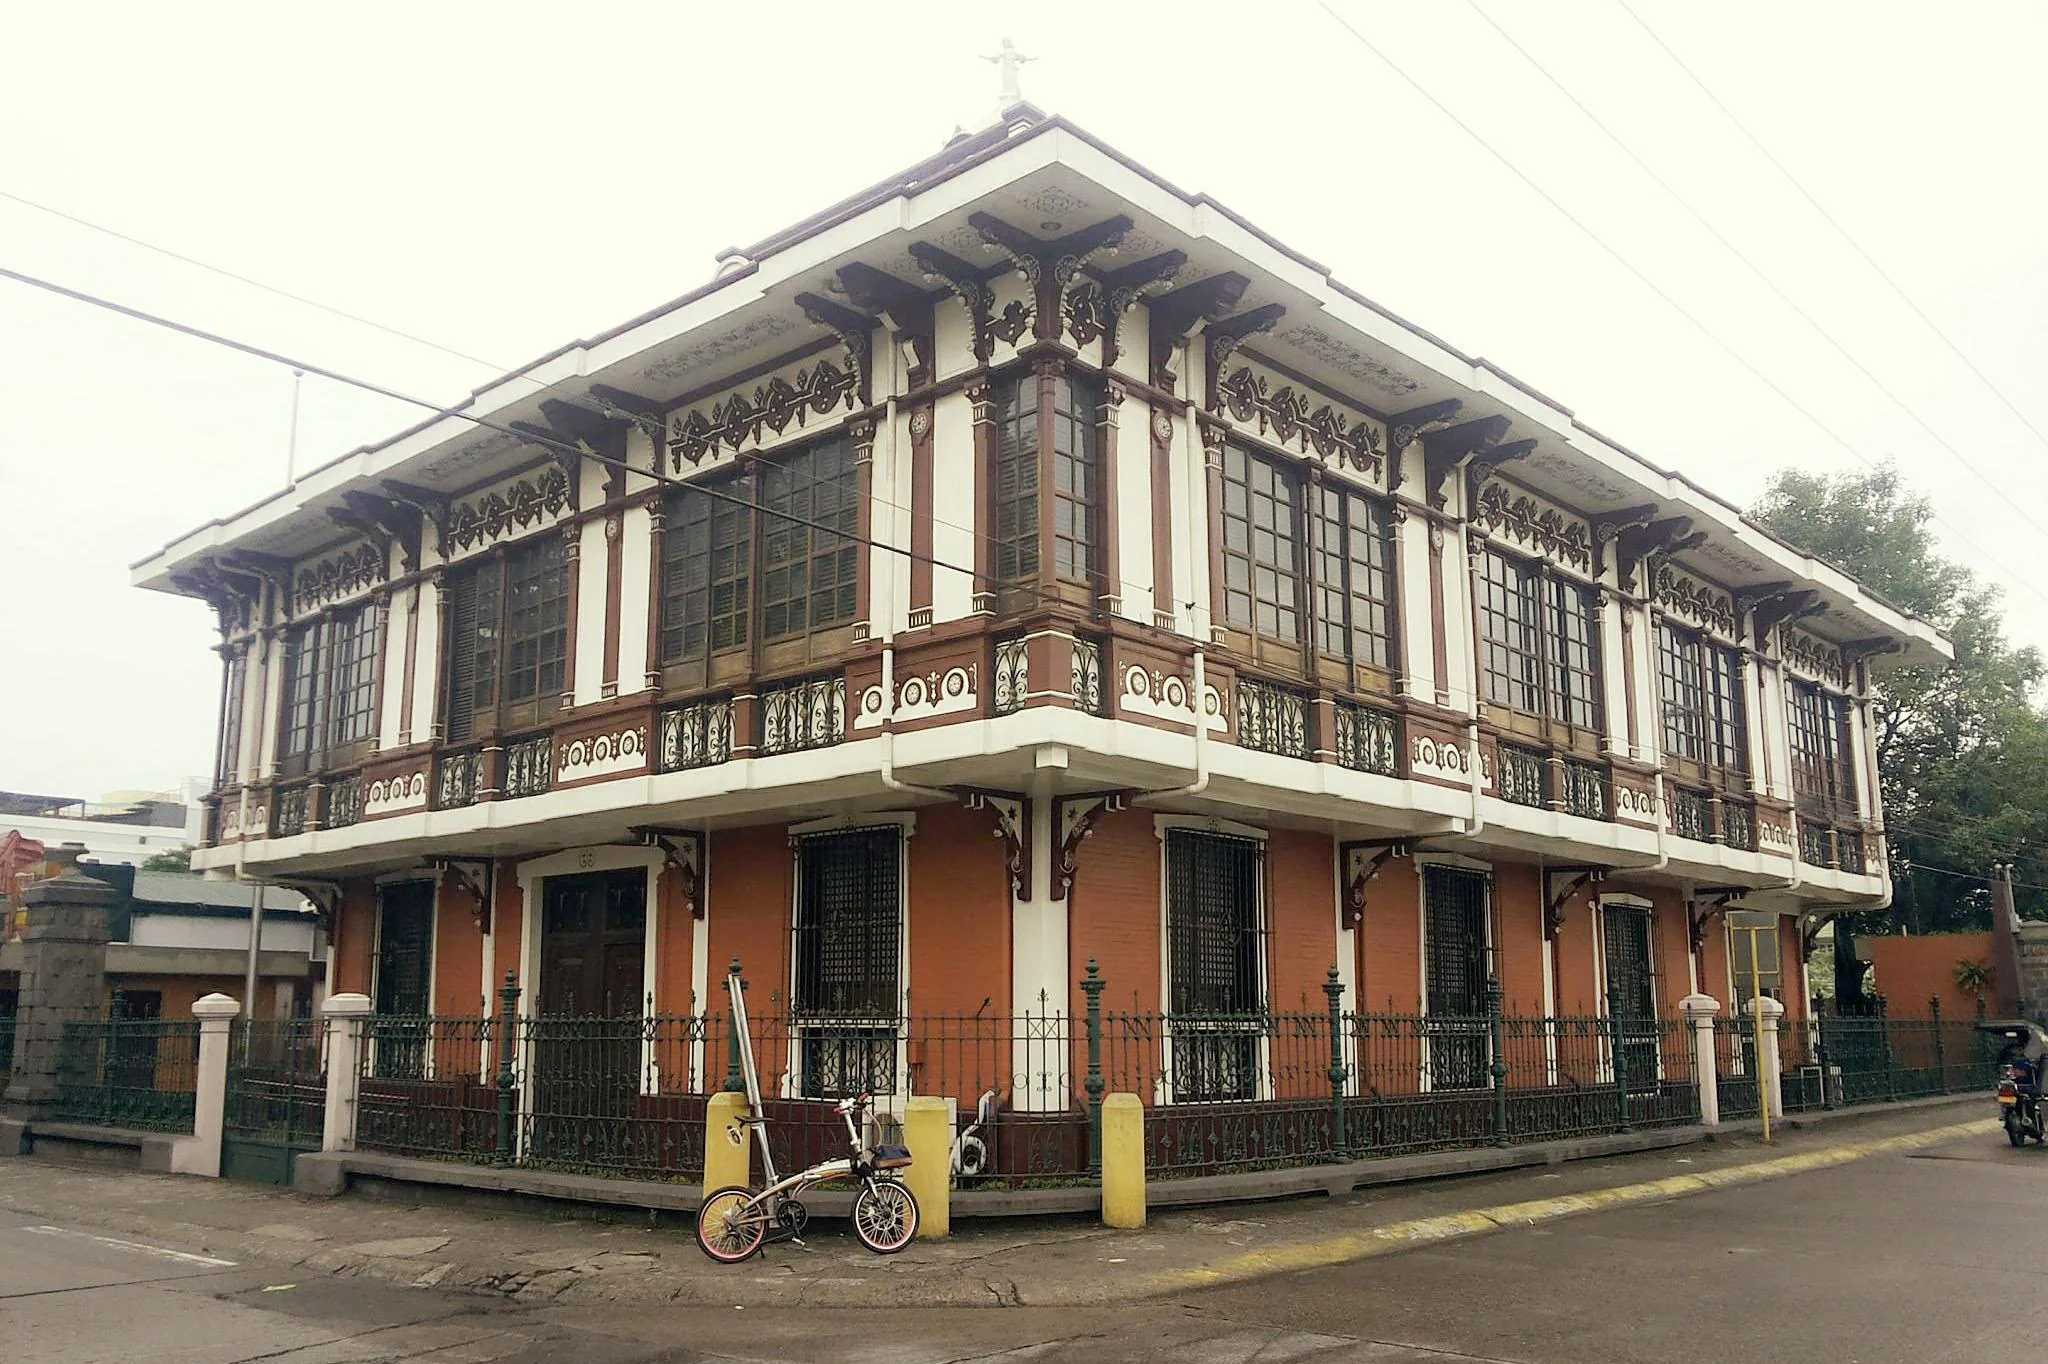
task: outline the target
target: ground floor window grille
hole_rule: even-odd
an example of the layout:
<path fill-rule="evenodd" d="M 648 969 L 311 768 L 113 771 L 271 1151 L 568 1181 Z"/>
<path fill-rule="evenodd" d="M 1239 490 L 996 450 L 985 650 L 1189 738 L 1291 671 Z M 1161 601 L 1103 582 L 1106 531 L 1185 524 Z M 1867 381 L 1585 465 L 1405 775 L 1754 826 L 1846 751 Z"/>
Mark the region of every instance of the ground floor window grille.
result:
<path fill-rule="evenodd" d="M 1653 1087 L 1657 1080 L 1659 1063 L 1650 921 L 1648 910 L 1610 904 L 1603 908 L 1604 957 L 1610 1009 L 1618 1010 L 1617 1029 L 1622 1039 L 1627 1082 L 1631 1088 Z"/>
<path fill-rule="evenodd" d="M 1489 1085 L 1489 1036 L 1486 1019 L 1488 879 L 1480 873 L 1442 866 L 1424 868 L 1424 948 L 1427 1084 L 1430 1089 L 1476 1089 Z"/>
<path fill-rule="evenodd" d="M 1258 1018 L 1263 1010 L 1263 846 L 1257 840 L 1179 829 L 1167 831 L 1165 853 L 1169 1008 L 1172 1019 L 1172 1097 L 1179 1102 L 1235 1101 L 1259 1097 Z"/>
<path fill-rule="evenodd" d="M 792 1016 L 796 1025 L 796 1089 L 803 1097 L 837 1097 L 860 1093 L 893 1094 L 897 1088 L 897 1021 L 901 1004 L 900 981 L 902 830 L 891 825 L 803 837 L 799 841 L 793 955 Z"/>

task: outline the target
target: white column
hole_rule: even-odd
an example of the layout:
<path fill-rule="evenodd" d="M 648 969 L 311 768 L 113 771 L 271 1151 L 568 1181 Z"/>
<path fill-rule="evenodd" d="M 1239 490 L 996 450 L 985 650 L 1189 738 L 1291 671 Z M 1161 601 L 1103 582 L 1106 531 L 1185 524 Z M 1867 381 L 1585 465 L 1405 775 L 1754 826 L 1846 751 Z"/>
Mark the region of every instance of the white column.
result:
<path fill-rule="evenodd" d="M 231 1023 L 242 1007 L 236 1000 L 215 992 L 195 1002 L 192 1012 L 199 1021 L 199 1031 L 193 1136 L 173 1144 L 171 1171 L 217 1178 L 220 1173 L 225 1113 L 225 1097 Z"/>
<path fill-rule="evenodd" d="M 1714 1021 L 1720 1007 L 1718 1001 L 1699 993 L 1688 994 L 1679 1002 L 1682 1015 L 1693 1030 L 1694 1066 L 1700 1099 L 1701 1124 L 1712 1128 L 1719 1125 L 1717 1060 L 1714 1038 Z"/>
<path fill-rule="evenodd" d="M 1765 996 L 1752 1001 L 1751 1007 L 1756 1023 L 1756 1046 L 1760 1095 L 1767 1096 L 1772 1119 L 1782 1118 L 1784 1113 L 1779 1058 L 1778 1036 L 1779 1020 L 1785 1009 L 1778 1001 Z"/>
<path fill-rule="evenodd" d="M 362 1020 L 372 1013 L 373 1005 L 367 996 L 355 993 L 332 995 L 322 1007 L 327 1020 L 326 1074 L 327 1086 L 322 1145 L 323 1152 L 354 1150 L 361 1051 L 364 1042 Z"/>
<path fill-rule="evenodd" d="M 1013 1074 L 1026 1077 L 1061 1073 L 1058 1067 L 1048 1067 L 1043 1052 L 1048 1043 L 1031 1041 L 1024 1016 L 1046 1014 L 1067 1019 L 1069 1036 L 1077 1035 L 1080 1025 L 1073 1008 L 1074 983 L 1068 979 L 1068 900 L 1052 898 L 1056 834 L 1053 816 L 1055 799 L 1048 793 L 1027 798 L 1031 835 L 1030 898 L 1012 897 L 1012 1013 L 1014 1017 Z M 1070 1100 L 1064 1085 L 1043 1091 L 1028 1084 L 1012 1096 L 1013 1105 L 1021 1111 L 1050 1111 L 1065 1108 Z M 1057 1036 L 1059 1031 L 1048 1026 L 1047 1031 Z"/>

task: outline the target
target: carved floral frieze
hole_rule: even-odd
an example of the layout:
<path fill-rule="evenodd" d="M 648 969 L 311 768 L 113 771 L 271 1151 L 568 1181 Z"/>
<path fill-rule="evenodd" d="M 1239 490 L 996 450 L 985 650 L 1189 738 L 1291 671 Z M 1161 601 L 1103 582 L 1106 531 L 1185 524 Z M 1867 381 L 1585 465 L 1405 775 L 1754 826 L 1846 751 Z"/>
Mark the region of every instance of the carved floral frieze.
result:
<path fill-rule="evenodd" d="M 1592 571 L 1592 535 L 1587 521 L 1496 477 L 1483 484 L 1476 502 L 1476 518 L 1483 532 L 1563 566 L 1583 573 Z"/>
<path fill-rule="evenodd" d="M 1245 364 L 1219 379 L 1216 388 L 1218 406 L 1238 423 L 1256 423 L 1256 433 L 1305 454 L 1312 453 L 1326 464 L 1334 461 L 1378 480 L 1382 474 L 1384 456 L 1379 433 L 1368 418 L 1347 416 L 1330 402 L 1318 402 L 1314 391 L 1283 383 L 1277 386 L 1268 375 Z"/>
<path fill-rule="evenodd" d="M 802 430 L 811 417 L 828 415 L 837 408 L 858 408 L 859 372 L 849 357 L 842 355 L 838 362 L 828 357 L 781 372 L 748 390 L 738 389 L 669 416 L 667 446 L 672 466 L 679 471 L 685 463 L 694 466 L 723 449 L 733 452 L 793 429 Z"/>
<path fill-rule="evenodd" d="M 449 542 L 458 550 L 487 545 L 514 532 L 536 525 L 564 512 L 569 505 L 569 489 L 566 475 L 560 467 L 551 465 L 457 505 L 450 514 Z"/>
<path fill-rule="evenodd" d="M 896 724 L 978 710 L 978 665 L 969 663 L 898 679 L 895 709 L 891 718 Z M 856 730 L 878 728 L 884 721 L 883 688 L 877 683 L 863 689 L 853 726 Z"/>
<path fill-rule="evenodd" d="M 297 571 L 294 581 L 296 611 L 305 612 L 331 601 L 344 598 L 386 580 L 388 576 L 388 558 L 373 544 L 367 542 L 348 548 Z"/>
<path fill-rule="evenodd" d="M 648 763 L 647 732 L 643 726 L 628 726 L 616 731 L 581 736 L 561 743 L 557 751 L 556 784 L 564 784 L 594 777 L 615 775 L 644 769 Z"/>
<path fill-rule="evenodd" d="M 1119 707 L 1121 711 L 1190 727 L 1194 725 L 1194 707 L 1190 699 L 1192 688 L 1186 677 L 1132 664 L 1125 668 Z M 1222 696 L 1214 685 L 1205 686 L 1204 721 L 1209 732 L 1224 733 L 1228 728 Z"/>
<path fill-rule="evenodd" d="M 1657 570 L 1654 587 L 1655 601 L 1660 608 L 1697 626 L 1731 637 L 1737 632 L 1737 617 L 1732 597 L 1724 590 L 1699 581 L 1668 564 L 1660 564 Z"/>
<path fill-rule="evenodd" d="M 364 789 L 362 816 L 368 818 L 426 808 L 428 800 L 428 777 L 425 769 L 407 772 L 370 782 Z"/>

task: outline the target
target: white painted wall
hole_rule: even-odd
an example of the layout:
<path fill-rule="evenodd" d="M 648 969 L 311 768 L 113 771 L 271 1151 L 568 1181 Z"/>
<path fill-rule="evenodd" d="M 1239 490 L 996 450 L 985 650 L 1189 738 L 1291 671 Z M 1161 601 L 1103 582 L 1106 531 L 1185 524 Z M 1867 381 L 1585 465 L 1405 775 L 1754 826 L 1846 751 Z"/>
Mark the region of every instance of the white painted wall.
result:
<path fill-rule="evenodd" d="M 1108 591 L 1121 597 L 1121 616 L 1136 621 L 1151 624 L 1154 600 L 1152 563 L 1153 537 L 1151 490 L 1151 406 L 1144 398 L 1132 393 L 1117 408 L 1118 467 L 1117 472 L 1119 582 L 1108 585 Z"/>
<path fill-rule="evenodd" d="M 980 491 L 973 442 L 973 404 L 964 393 L 956 391 L 938 400 L 934 416 L 933 489 L 933 557 L 940 564 L 950 564 L 971 570 L 975 561 L 974 506 Z M 965 617 L 971 610 L 973 587 L 971 574 L 935 566 L 933 576 L 933 621 L 937 622 Z"/>

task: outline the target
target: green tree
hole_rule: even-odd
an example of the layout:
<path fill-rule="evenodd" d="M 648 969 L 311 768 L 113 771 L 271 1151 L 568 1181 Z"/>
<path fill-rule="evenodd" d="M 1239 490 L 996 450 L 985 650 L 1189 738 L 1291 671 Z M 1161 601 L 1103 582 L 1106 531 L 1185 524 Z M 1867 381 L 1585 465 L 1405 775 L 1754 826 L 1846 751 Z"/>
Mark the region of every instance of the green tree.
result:
<path fill-rule="evenodd" d="M 1895 883 L 1894 907 L 1886 921 L 1857 924 L 1858 932 L 1931 931 L 1989 927 L 1989 893 L 1982 883 L 1931 870 L 1937 866 L 1981 877 L 1995 859 L 2017 861 L 2020 881 L 2048 882 L 2048 719 L 2032 700 L 2044 677 L 2043 659 L 2033 647 L 2014 647 L 2004 634 L 1999 592 L 1939 552 L 1931 530 L 1932 508 L 1926 496 L 1907 489 L 1893 466 L 1869 472 L 1821 476 L 1798 470 L 1780 470 L 1752 511 L 1753 517 L 1793 544 L 1837 566 L 1892 604 L 1934 622 L 1954 641 L 1956 661 L 1945 668 L 1873 668 L 1873 725 Z M 2022 916 L 2048 919 L 2048 893 L 2018 889 L 2015 897 Z"/>
<path fill-rule="evenodd" d="M 189 848 L 163 851 L 152 854 L 141 863 L 139 869 L 154 872 L 190 872 L 191 853 Z"/>

